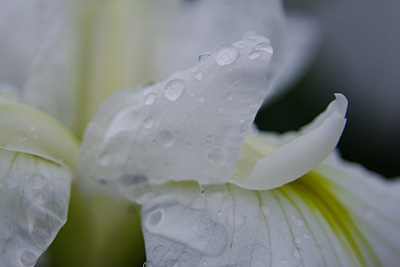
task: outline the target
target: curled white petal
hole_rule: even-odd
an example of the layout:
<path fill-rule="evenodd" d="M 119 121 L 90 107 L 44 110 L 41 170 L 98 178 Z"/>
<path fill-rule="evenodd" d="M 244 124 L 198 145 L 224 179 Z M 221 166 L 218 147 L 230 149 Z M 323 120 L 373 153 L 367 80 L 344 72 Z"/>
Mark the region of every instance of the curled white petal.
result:
<path fill-rule="evenodd" d="M 47 248 L 53 240 L 59 230 L 65 223 L 67 214 L 72 173 L 69 169 L 44 159 L 35 156 L 22 153 L 8 151 L 0 149 L 0 266 L 25 267 L 35 265 L 38 258 Z"/>
<path fill-rule="evenodd" d="M 85 132 L 80 157 L 80 177 L 97 182 L 117 182 L 123 189 L 144 182 L 160 184 L 168 181 L 195 180 L 202 184 L 226 183 L 232 176 L 243 140 L 267 92 L 268 82 L 266 70 L 272 55 L 272 50 L 267 37 L 253 36 L 252 38 L 221 46 L 216 52 L 187 71 L 175 74 L 165 81 L 142 88 L 121 90 L 109 97 L 102 105 Z"/>
<path fill-rule="evenodd" d="M 346 121 L 345 116 L 347 108 L 347 100 L 342 94 L 335 94 L 337 99 L 330 104 L 325 112 L 319 115 L 313 122 L 302 129 L 297 133 L 290 133 L 278 137 L 275 142 L 273 151 L 268 153 L 264 156 L 260 156 L 254 167 L 248 177 L 241 175 L 234 176 L 231 182 L 245 188 L 260 190 L 267 190 L 281 186 L 296 179 L 310 171 L 325 159 L 335 148 L 344 128 Z"/>

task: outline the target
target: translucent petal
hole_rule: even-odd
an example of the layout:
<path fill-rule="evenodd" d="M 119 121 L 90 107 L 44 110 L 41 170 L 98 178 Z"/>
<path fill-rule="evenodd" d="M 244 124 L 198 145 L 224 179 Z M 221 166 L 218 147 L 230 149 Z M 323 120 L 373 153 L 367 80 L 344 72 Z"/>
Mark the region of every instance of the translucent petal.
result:
<path fill-rule="evenodd" d="M 33 266 L 36 262 L 37 258 L 44 252 L 53 240 L 59 229 L 65 224 L 68 207 L 71 178 L 72 174 L 67 168 L 41 158 L 35 156 L 22 153 L 8 151 L 0 149 L 0 265 L 13 267 L 16 266 Z"/>
<path fill-rule="evenodd" d="M 212 55 L 187 71 L 175 74 L 165 81 L 143 88 L 122 90 L 115 93 L 104 102 L 95 116 L 89 124 L 85 133 L 80 156 L 80 176 L 96 182 L 115 181 L 123 188 L 146 182 L 158 184 L 174 180 L 196 180 L 202 184 L 223 183 L 229 180 L 232 176 L 243 140 L 267 92 L 268 84 L 266 70 L 272 55 L 268 39 L 259 35 L 253 38 L 240 41 L 231 45 L 227 44 L 222 46 Z"/>
<path fill-rule="evenodd" d="M 76 168 L 79 149 L 79 143 L 69 130 L 53 118 L 33 108 L 15 102 L 3 101 L 0 100 L 0 123 L 1 127 L 0 144 L 0 148 L 11 151 L 26 153 L 42 157 L 54 162 L 65 164 L 74 169 Z"/>
<path fill-rule="evenodd" d="M 248 161 L 252 158 L 246 167 L 239 160 L 238 169 L 244 167 L 247 171 L 247 175 L 243 175 L 244 169 L 238 170 L 242 173 L 234 175 L 231 182 L 245 188 L 259 190 L 266 190 L 278 187 L 294 180 L 307 173 L 323 161 L 334 149 L 340 138 L 346 122 L 345 116 L 347 108 L 347 100 L 342 94 L 336 94 L 336 100 L 330 103 L 326 111 L 322 113 L 308 125 L 304 127 L 298 132 L 293 133 L 291 132 L 281 136 L 270 136 L 270 138 L 262 138 L 258 140 L 254 140 L 253 144 L 245 143 L 253 147 L 251 148 L 244 146 L 243 153 L 249 153 L 251 156 L 240 156 Z M 261 147 L 267 146 L 271 144 L 269 149 L 260 150 Z M 263 141 L 267 144 L 260 145 Z"/>
<path fill-rule="evenodd" d="M 289 12 L 286 17 L 287 33 L 287 40 L 285 52 L 280 68 L 271 84 L 271 88 L 265 103 L 268 103 L 275 100 L 289 89 L 307 71 L 317 55 L 321 41 L 321 34 L 318 22 L 314 18 L 302 14 L 292 13 Z"/>
<path fill-rule="evenodd" d="M 274 49 L 274 56 L 268 69 L 270 77 L 274 76 L 281 66 L 285 53 L 286 38 L 285 25 L 285 17 L 281 1 L 273 0 L 253 0 L 249 1 L 233 0 L 222 0 L 218 1 L 208 0 L 185 2 L 177 0 L 178 4 L 166 14 L 163 12 L 160 16 L 162 20 L 161 30 L 159 34 L 154 53 L 155 53 L 154 68 L 157 79 L 162 79 L 174 71 L 188 68 L 193 65 L 197 58 L 197 52 L 215 51 L 222 43 L 232 43 L 239 39 L 245 34 L 251 31 L 269 38 Z M 251 34 L 246 35 L 251 38 Z"/>
<path fill-rule="evenodd" d="M 142 224 L 148 261 L 154 266 L 322 266 L 395 266 L 399 261 L 400 250 L 398 234 L 399 226 L 399 210 L 395 207 L 398 200 L 398 183 L 392 192 L 380 181 L 371 181 L 379 185 L 378 191 L 363 183 L 363 177 L 356 177 L 348 169 L 338 175 L 338 169 L 326 172 L 328 167 L 323 164 L 297 180 L 276 189 L 265 191 L 248 190 L 230 184 L 205 186 L 201 189 L 195 184 L 183 183 L 164 185 L 139 199 L 142 206 Z M 372 208 L 376 216 L 368 217 L 365 207 Z M 374 195 L 373 200 L 368 200 L 369 192 Z"/>
<path fill-rule="evenodd" d="M 344 161 L 336 154 L 332 154 L 325 162 L 316 168 L 316 171 L 323 174 L 333 185 L 331 191 L 338 195 L 351 214 L 364 236 L 366 241 L 370 243 L 371 248 L 384 266 L 396 266 L 400 261 L 400 210 L 399 206 L 400 200 L 400 179 L 390 181 L 379 175 L 369 171 L 360 165 Z"/>

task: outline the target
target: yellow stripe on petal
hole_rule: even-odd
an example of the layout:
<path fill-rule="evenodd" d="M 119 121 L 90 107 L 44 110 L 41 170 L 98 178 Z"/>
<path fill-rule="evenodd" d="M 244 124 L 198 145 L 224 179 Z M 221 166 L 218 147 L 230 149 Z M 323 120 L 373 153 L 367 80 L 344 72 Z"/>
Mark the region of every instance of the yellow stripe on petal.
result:
<path fill-rule="evenodd" d="M 0 123 L 1 127 L 0 144 L 0 148 L 11 151 L 21 152 L 38 156 L 60 164 L 64 164 L 76 170 L 80 144 L 76 137 L 63 125 L 53 118 L 38 110 L 25 105 L 14 102 L 0 101 Z"/>

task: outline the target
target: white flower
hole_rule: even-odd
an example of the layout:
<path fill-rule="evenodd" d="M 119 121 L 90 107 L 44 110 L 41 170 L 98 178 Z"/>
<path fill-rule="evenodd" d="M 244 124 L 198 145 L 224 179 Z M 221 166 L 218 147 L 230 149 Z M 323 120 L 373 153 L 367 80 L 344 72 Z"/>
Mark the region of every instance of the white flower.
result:
<path fill-rule="evenodd" d="M 121 266 L 134 264 L 141 260 L 137 217 L 125 210 L 139 204 L 148 266 L 360 266 L 392 265 L 399 261 L 400 240 L 399 235 L 398 182 L 388 183 L 359 167 L 342 162 L 333 151 L 346 123 L 347 100 L 340 93 L 323 113 L 300 131 L 282 135 L 258 132 L 251 123 L 270 90 L 276 95 L 284 76 L 285 62 L 292 62 L 284 54 L 283 17 L 280 2 L 256 0 L 250 4 L 239 1 L 208 1 L 169 5 L 164 3 L 119 1 L 111 2 L 82 1 L 65 9 L 63 0 L 37 6 L 42 11 L 36 13 L 22 1 L 0 4 L 6 15 L 1 21 L 0 34 L 8 37 L 0 47 L 0 56 L 4 59 L 0 65 L 0 121 L 2 132 L 0 139 L 0 260 L 1 266 L 33 266 L 54 239 L 69 215 L 70 221 L 56 239 L 52 252 L 53 262 L 76 266 Z M 146 68 L 153 69 L 157 79 L 172 67 L 190 67 L 186 60 L 192 49 L 216 51 L 202 54 L 199 63 L 160 82 L 129 89 L 141 80 L 151 78 Z M 14 14 L 26 27 L 10 29 Z M 237 36 L 251 29 L 268 35 L 271 39 L 249 32 L 239 41 Z M 129 87 L 112 93 L 98 109 L 98 104 L 114 90 L 121 87 Z M 145 32 L 158 28 L 158 38 Z M 80 137 L 86 127 L 81 146 L 73 132 Z M 151 19 L 156 13 L 162 25 Z M 190 36 L 183 35 L 188 25 Z M 38 31 L 30 36 L 23 36 L 33 30 Z M 52 117 L 28 105 L 40 108 Z M 146 29 L 138 22 L 147 21 Z M 191 42 L 188 47 L 178 42 Z M 97 108 L 95 116 L 87 123 Z M 166 16 L 176 13 L 182 16 Z"/>

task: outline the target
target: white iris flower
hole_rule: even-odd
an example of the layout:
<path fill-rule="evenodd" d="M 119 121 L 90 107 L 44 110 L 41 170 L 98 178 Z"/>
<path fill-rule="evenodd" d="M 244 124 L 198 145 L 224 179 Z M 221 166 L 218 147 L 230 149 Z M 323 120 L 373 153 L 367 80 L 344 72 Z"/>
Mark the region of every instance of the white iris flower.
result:
<path fill-rule="evenodd" d="M 400 262 L 400 235 L 399 182 L 389 182 L 357 165 L 343 162 L 334 150 L 346 123 L 347 99 L 339 93 L 325 111 L 309 124 L 298 131 L 282 134 L 259 132 L 253 124 L 254 117 L 263 102 L 277 95 L 306 65 L 314 31 L 312 22 L 296 17 L 296 38 L 286 36 L 281 3 L 275 0 L 233 1 L 135 1 L 49 1 L 18 1 L 0 2 L 0 249 L 0 266 L 33 266 L 44 252 L 46 257 L 38 263 L 59 266 L 130 266 L 143 262 L 141 244 L 144 237 L 148 266 L 393 266 Z M 193 64 L 193 56 L 202 51 L 215 51 L 199 55 L 199 63 Z M 163 80 L 155 83 L 145 83 L 132 90 L 141 80 Z M 164 74 L 187 68 L 164 79 Z M 61 231 L 68 215 L 69 221 Z M 49 252 L 45 252 L 54 240 Z"/>

